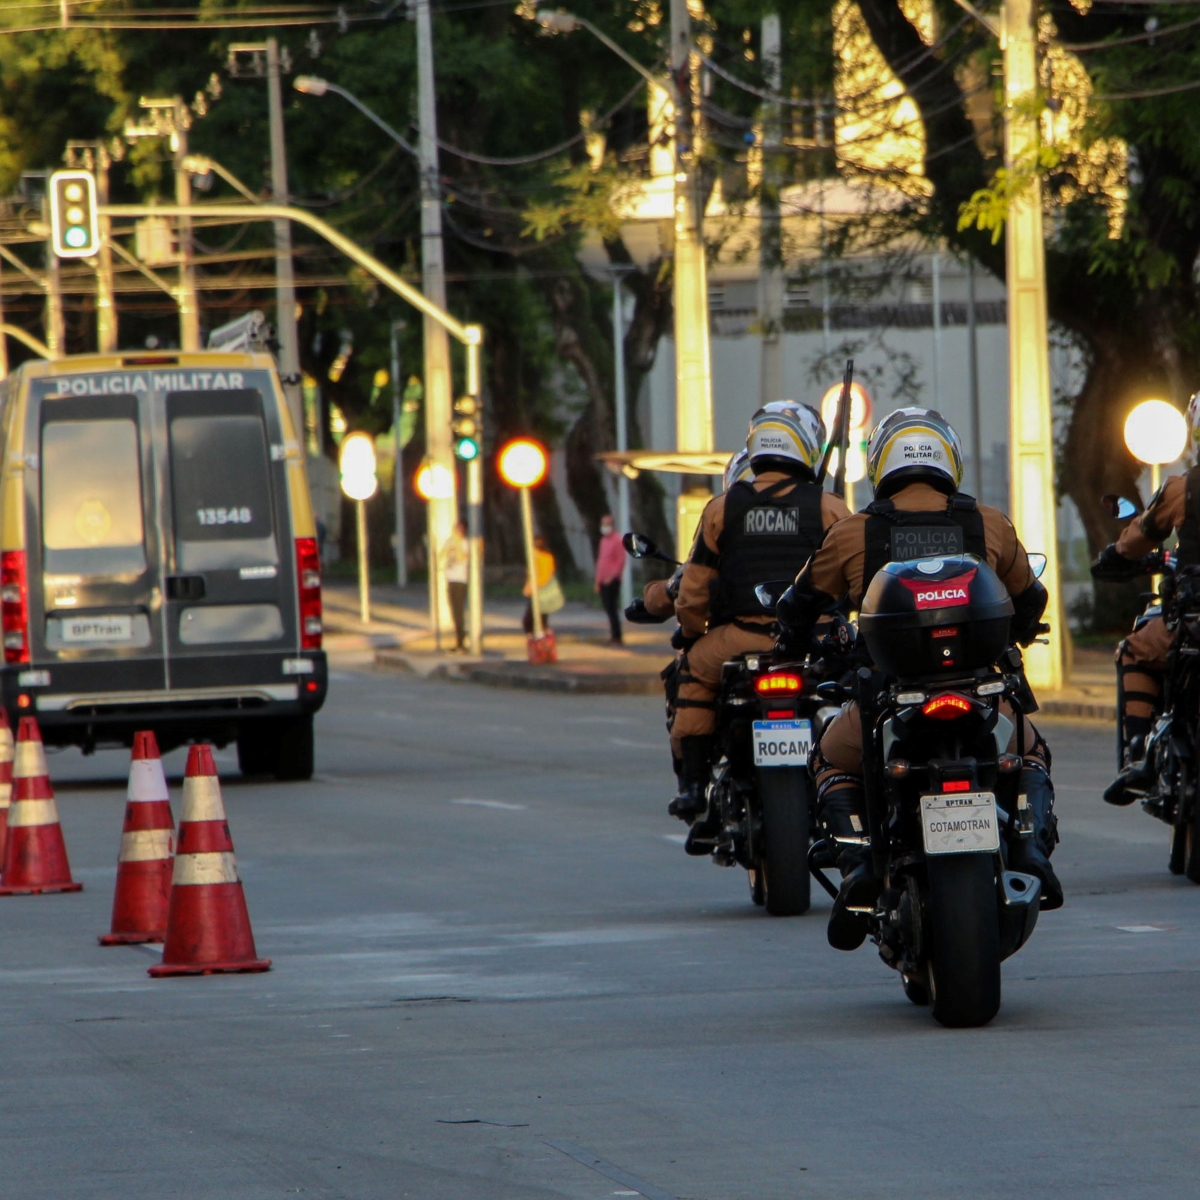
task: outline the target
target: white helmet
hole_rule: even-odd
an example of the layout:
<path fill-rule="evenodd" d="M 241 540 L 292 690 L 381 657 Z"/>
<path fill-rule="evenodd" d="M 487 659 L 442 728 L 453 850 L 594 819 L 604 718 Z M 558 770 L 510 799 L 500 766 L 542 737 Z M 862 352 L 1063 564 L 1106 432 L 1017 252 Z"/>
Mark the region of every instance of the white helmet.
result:
<path fill-rule="evenodd" d="M 913 407 L 898 409 L 883 418 L 871 434 L 867 446 L 867 477 L 877 498 L 887 497 L 909 482 L 924 481 L 945 490 L 957 491 L 963 477 L 963 452 L 960 438 L 948 421 L 934 410 Z"/>
<path fill-rule="evenodd" d="M 815 476 L 826 438 L 826 430 L 820 414 L 810 406 L 785 400 L 770 403 L 756 411 L 750 421 L 747 439 L 747 450 L 754 472 L 758 474 L 774 465 L 789 467 L 800 465 Z"/>
<path fill-rule="evenodd" d="M 754 472 L 750 462 L 749 450 L 743 449 L 732 456 L 724 472 L 723 479 L 723 487 L 726 492 L 736 483 L 744 479 L 753 479 Z"/>

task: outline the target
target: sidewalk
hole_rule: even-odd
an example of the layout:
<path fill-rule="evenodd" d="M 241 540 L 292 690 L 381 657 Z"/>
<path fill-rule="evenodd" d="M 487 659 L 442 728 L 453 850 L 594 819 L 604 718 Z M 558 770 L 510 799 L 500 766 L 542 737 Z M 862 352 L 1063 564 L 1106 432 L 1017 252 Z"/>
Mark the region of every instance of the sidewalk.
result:
<path fill-rule="evenodd" d="M 674 654 L 668 643 L 673 626 L 624 626 L 624 646 L 614 647 L 608 641 L 608 623 L 602 611 L 574 601 L 550 618 L 558 643 L 559 664 L 533 667 L 526 660 L 526 641 L 521 626 L 523 600 L 489 600 L 485 610 L 483 658 L 438 650 L 428 630 L 427 594 L 423 588 L 377 585 L 372 588 L 372 622 L 366 628 L 359 622 L 357 589 L 350 585 L 334 584 L 325 586 L 326 645 L 332 650 L 372 650 L 377 666 L 415 673 L 427 678 L 452 679 L 497 687 L 594 694 L 661 694 L 660 670 Z M 1060 691 L 1039 696 L 1041 714 L 1052 717 L 1115 721 L 1115 675 L 1110 651 L 1076 650 L 1069 685 Z"/>

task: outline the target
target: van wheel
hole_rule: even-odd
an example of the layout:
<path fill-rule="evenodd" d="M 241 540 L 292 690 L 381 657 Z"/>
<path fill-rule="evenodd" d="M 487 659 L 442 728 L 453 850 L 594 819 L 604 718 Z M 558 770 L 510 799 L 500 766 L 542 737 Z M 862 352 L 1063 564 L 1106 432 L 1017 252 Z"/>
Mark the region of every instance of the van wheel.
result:
<path fill-rule="evenodd" d="M 277 772 L 279 763 L 279 736 L 274 724 L 263 722 L 250 726 L 240 733 L 237 739 L 238 764 L 242 774 L 248 777 L 272 775 Z"/>
<path fill-rule="evenodd" d="M 283 723 L 280 730 L 275 774 L 277 779 L 283 781 L 302 781 L 311 779 L 314 768 L 314 735 L 313 716 L 309 714 Z"/>

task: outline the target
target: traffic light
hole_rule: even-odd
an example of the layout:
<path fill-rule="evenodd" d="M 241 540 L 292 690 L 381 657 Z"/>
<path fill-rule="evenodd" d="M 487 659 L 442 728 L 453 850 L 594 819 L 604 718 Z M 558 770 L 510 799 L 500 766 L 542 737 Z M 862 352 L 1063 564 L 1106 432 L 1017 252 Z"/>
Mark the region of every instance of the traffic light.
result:
<path fill-rule="evenodd" d="M 50 208 L 53 252 L 60 258 L 85 258 L 95 256 L 100 248 L 100 241 L 96 187 L 94 176 L 86 170 L 60 170 L 50 176 Z"/>
<path fill-rule="evenodd" d="M 454 402 L 454 418 L 452 422 L 452 431 L 455 440 L 454 449 L 456 455 L 465 461 L 471 461 L 481 454 L 481 426 L 479 401 L 474 397 L 466 394 Z"/>

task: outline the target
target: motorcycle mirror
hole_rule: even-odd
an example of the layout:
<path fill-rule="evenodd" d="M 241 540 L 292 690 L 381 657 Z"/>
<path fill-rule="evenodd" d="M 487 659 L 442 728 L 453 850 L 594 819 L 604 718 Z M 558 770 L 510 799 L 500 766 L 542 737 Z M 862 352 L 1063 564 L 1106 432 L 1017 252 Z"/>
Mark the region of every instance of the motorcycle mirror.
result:
<path fill-rule="evenodd" d="M 1138 505 L 1130 499 L 1112 494 L 1105 494 L 1101 499 L 1101 505 L 1113 519 L 1122 520 L 1128 519 L 1136 515 L 1139 510 Z"/>
<path fill-rule="evenodd" d="M 845 696 L 845 689 L 839 681 L 832 680 L 819 683 L 816 690 L 817 696 L 828 703 L 840 704 Z"/>
<path fill-rule="evenodd" d="M 773 612 L 779 599 L 791 585 L 791 580 L 779 580 L 761 583 L 754 588 L 756 597 L 766 612 Z"/>
<path fill-rule="evenodd" d="M 626 532 L 621 539 L 627 553 L 636 560 L 657 555 L 658 551 L 654 542 L 643 534 L 632 532 Z"/>
<path fill-rule="evenodd" d="M 1042 553 L 1029 553 L 1028 556 L 1029 563 L 1035 578 L 1040 579 L 1046 569 L 1047 563 L 1047 556 Z"/>

